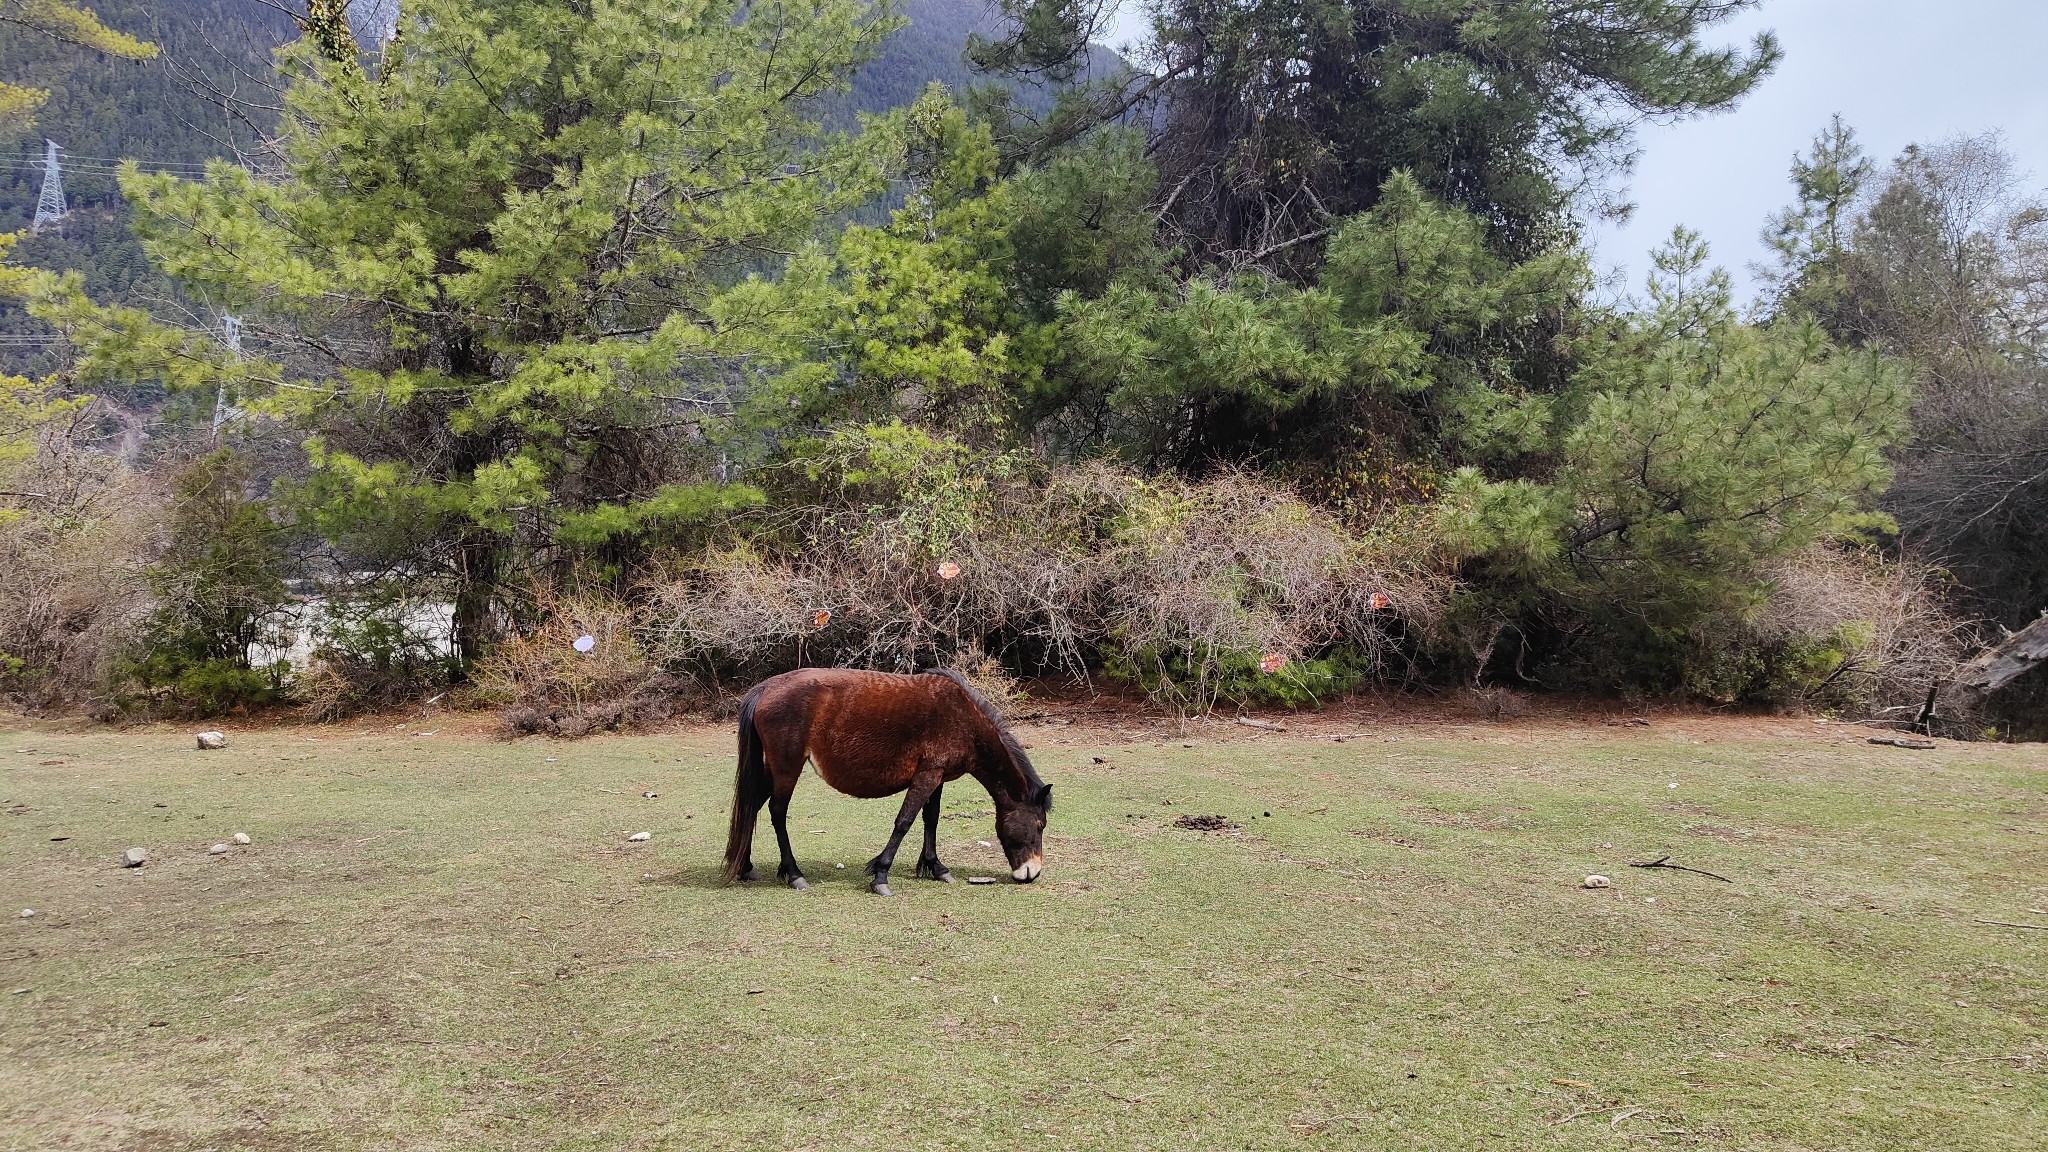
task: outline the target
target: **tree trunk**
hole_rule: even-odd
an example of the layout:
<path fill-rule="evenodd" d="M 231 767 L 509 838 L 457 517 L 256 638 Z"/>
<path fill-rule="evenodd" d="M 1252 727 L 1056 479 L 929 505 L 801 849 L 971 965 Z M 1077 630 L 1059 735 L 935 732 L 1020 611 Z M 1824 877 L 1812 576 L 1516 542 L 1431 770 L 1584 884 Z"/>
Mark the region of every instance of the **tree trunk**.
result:
<path fill-rule="evenodd" d="M 1977 697 L 1982 697 L 1998 690 L 2019 676 L 2048 661 L 2048 615 L 2044 615 L 1961 666 L 1953 681 L 1955 688 Z"/>
<path fill-rule="evenodd" d="M 501 539 L 487 530 L 472 529 L 457 546 L 456 561 L 457 584 L 452 613 L 455 651 L 465 669 L 481 657 L 496 636 L 496 621 L 493 611 L 503 545 Z"/>

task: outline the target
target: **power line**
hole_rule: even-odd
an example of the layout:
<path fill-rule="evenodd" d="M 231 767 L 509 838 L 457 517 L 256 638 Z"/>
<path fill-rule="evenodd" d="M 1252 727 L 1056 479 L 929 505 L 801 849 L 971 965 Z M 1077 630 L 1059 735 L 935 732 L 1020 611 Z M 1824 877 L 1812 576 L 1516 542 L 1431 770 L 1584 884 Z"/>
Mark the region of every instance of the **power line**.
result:
<path fill-rule="evenodd" d="M 202 175 L 206 170 L 203 166 L 191 165 L 162 164 L 146 161 L 138 161 L 138 167 L 148 170 L 188 172 Z M 63 163 L 74 171 L 114 174 L 122 169 L 117 165 L 103 165 L 75 163 L 67 156 Z M 42 170 L 46 165 L 47 161 L 10 158 L 0 158 L 0 166 L 21 170 Z"/>

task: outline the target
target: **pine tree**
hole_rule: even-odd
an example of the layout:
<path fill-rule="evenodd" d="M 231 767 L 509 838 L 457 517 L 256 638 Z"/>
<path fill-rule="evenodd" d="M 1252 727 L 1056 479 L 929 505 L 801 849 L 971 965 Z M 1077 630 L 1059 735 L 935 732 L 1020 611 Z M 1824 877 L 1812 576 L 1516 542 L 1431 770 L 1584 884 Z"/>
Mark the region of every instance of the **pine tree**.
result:
<path fill-rule="evenodd" d="M 774 266 L 819 226 L 875 194 L 902 145 L 890 124 L 853 137 L 820 137 L 815 112 L 894 24 L 863 0 L 560 3 L 555 0 L 427 0 L 406 6 L 400 37 L 368 60 L 336 36 L 310 36 L 288 50 L 282 172 L 271 177 L 219 163 L 202 182 L 131 172 L 122 183 L 150 258 L 184 287 L 248 318 L 248 355 L 234 362 L 208 336 L 167 328 L 136 311 L 92 306 L 71 279 L 42 278 L 35 309 L 79 346 L 81 379 L 150 377 L 209 393 L 224 382 L 237 399 L 305 427 L 312 478 L 295 494 L 308 521 L 359 559 L 452 584 L 462 653 L 479 653 L 501 611 L 495 590 L 515 569 L 560 562 L 556 531 L 567 518 L 610 508 L 611 541 L 747 503 L 748 490 L 718 484 L 747 446 L 731 441 L 725 416 L 746 399 L 753 337 L 769 319 L 720 305 L 746 272 Z"/>

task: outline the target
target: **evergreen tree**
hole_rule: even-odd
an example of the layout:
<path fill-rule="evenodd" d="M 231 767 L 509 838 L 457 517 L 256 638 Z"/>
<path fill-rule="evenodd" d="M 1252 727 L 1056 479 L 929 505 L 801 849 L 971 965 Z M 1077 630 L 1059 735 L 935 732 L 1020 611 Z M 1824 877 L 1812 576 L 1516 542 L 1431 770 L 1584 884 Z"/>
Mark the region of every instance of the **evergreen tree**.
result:
<path fill-rule="evenodd" d="M 41 277 L 34 309 L 79 346 L 81 379 L 151 377 L 208 393 L 217 388 L 306 428 L 313 475 L 297 495 L 308 521 L 364 559 L 452 582 L 461 651 L 474 656 L 491 634 L 497 586 L 520 566 L 554 562 L 557 528 L 575 516 L 601 513 L 615 532 L 584 524 L 579 537 L 613 540 L 745 503 L 750 495 L 717 483 L 748 450 L 721 417 L 745 397 L 751 341 L 768 319 L 721 305 L 725 290 L 875 192 L 902 146 L 892 129 L 820 139 L 814 119 L 818 98 L 838 90 L 894 23 L 862 0 L 562 4 L 551 0 L 425 1 L 407 6 L 399 36 L 376 58 L 361 58 L 341 27 L 308 36 L 282 56 L 289 82 L 276 179 L 217 163 L 202 182 L 132 171 L 122 181 L 151 260 L 185 287 L 249 317 L 246 356 L 234 361 L 209 337 L 163 326 L 134 310 L 93 306 L 78 290 L 78 277 Z"/>
<path fill-rule="evenodd" d="M 1832 330 L 1841 332 L 1841 318 L 1832 316 L 1849 292 L 1850 241 L 1859 203 L 1874 168 L 1850 129 L 1838 114 L 1814 140 L 1809 153 L 1794 157 L 1790 171 L 1799 203 L 1771 216 L 1762 237 L 1777 258 L 1777 268 L 1764 270 L 1772 286 L 1777 311 L 1818 317 Z"/>
<path fill-rule="evenodd" d="M 1633 123 L 1730 107 L 1774 67 L 1780 55 L 1775 39 L 1763 33 L 1746 49 L 1708 47 L 1702 37 L 1755 0 L 1612 0 L 1567 4 L 1534 0 L 1157 0 L 1146 72 L 1100 80 L 1069 100 L 1067 113 L 1047 125 L 1043 147 L 1141 108 L 1152 108 L 1164 224 L 1196 264 L 1265 264 L 1302 280 L 1313 275 L 1316 245 L 1339 221 L 1373 206 L 1379 189 L 1398 171 L 1409 171 L 1432 195 L 1477 214 L 1503 253 L 1524 257 L 1549 247 L 1563 230 L 1580 176 L 1626 167 Z M 1012 35 L 977 52 L 987 66 L 1067 74 L 1105 7 L 1090 0 L 1010 0 Z"/>

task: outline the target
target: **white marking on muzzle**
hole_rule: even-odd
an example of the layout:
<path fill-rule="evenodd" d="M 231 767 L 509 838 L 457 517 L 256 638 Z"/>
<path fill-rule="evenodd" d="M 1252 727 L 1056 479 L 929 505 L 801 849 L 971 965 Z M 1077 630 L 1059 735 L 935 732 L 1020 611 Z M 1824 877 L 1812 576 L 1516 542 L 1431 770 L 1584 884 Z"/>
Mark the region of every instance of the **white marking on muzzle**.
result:
<path fill-rule="evenodd" d="M 1030 882 L 1036 879 L 1042 872 L 1042 858 L 1038 856 L 1033 856 L 1022 865 L 1015 868 L 1012 874 L 1014 879 L 1019 882 Z"/>

